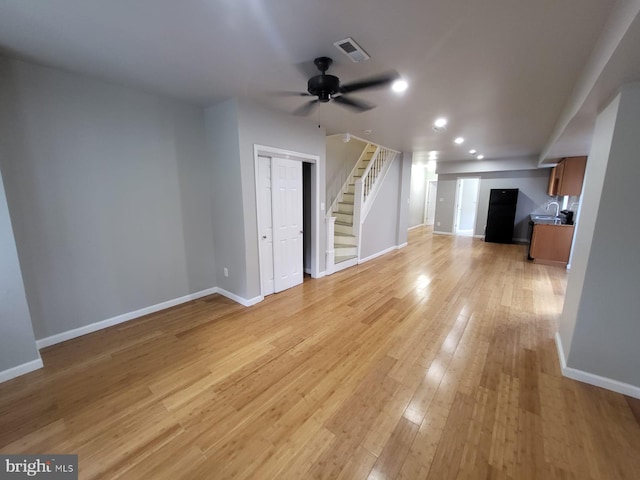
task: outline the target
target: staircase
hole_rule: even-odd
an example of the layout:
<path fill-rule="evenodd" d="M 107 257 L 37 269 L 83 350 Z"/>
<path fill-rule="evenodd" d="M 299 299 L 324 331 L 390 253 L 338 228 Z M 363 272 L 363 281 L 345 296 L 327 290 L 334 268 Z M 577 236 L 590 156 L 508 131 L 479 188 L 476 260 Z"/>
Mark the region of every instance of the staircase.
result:
<path fill-rule="evenodd" d="M 354 265 L 358 263 L 360 245 L 359 241 L 361 225 L 365 218 L 371 205 L 374 194 L 380 182 L 376 182 L 384 175 L 394 157 L 398 152 L 393 151 L 377 145 L 369 143 L 364 149 L 359 159 L 328 212 L 327 244 L 333 244 L 333 252 L 327 256 L 327 272 L 334 272 Z"/>

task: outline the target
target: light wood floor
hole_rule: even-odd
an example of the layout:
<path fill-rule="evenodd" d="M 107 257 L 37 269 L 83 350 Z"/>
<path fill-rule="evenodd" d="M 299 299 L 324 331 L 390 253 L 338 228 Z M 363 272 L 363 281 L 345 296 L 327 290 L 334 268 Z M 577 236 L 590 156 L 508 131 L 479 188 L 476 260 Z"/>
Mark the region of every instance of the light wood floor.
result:
<path fill-rule="evenodd" d="M 43 350 L 44 369 L 0 385 L 0 453 L 78 453 L 82 479 L 221 479 L 225 478 L 286 479 L 340 478 L 345 479 L 640 479 L 640 428 L 624 396 L 561 377 L 553 338 L 566 284 L 564 269 L 526 263 L 524 247 L 490 244 L 477 239 L 434 236 L 424 227 L 410 232 L 408 247 L 362 265 L 269 297 L 259 305 L 247 309 L 216 295 Z"/>

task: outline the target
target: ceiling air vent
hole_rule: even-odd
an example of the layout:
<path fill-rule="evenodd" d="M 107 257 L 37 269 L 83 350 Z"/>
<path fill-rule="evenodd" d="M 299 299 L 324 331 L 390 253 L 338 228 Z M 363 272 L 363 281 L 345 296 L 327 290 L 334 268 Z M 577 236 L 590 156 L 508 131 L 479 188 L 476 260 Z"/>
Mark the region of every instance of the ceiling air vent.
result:
<path fill-rule="evenodd" d="M 353 62 L 358 63 L 368 60 L 370 57 L 353 39 L 349 37 L 349 38 L 333 43 L 337 48 L 348 56 Z"/>

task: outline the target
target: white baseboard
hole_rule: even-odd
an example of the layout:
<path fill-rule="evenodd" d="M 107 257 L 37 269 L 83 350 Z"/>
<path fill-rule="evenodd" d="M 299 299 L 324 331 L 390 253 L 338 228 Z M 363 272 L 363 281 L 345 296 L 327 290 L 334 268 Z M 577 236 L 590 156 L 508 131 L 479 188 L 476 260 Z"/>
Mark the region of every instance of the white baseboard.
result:
<path fill-rule="evenodd" d="M 417 224 L 419 225 L 415 225 L 408 228 L 409 231 L 415 229 L 425 226 L 427 225 L 425 224 Z"/>
<path fill-rule="evenodd" d="M 439 231 L 435 231 L 435 230 L 431 233 L 441 235 L 453 236 L 453 233 L 451 232 Z"/>
<path fill-rule="evenodd" d="M 252 306 L 264 300 L 264 296 L 260 295 L 255 297 L 251 299 L 246 299 L 235 294 L 220 288 L 217 288 L 217 293 L 228 298 L 237 302 L 246 307 Z"/>
<path fill-rule="evenodd" d="M 37 359 L 0 372 L 0 383 L 5 382 L 12 379 L 17 377 L 28 373 L 43 367 L 43 363 L 41 358 Z"/>
<path fill-rule="evenodd" d="M 406 247 L 407 245 L 408 247 L 408 242 L 405 242 L 397 246 L 397 249 L 401 249 Z"/>
<path fill-rule="evenodd" d="M 565 377 L 616 392 L 621 394 L 640 399 L 640 387 L 639 387 L 595 374 L 572 368 L 567 366 L 561 338 L 558 332 L 555 335 L 555 341 L 558 353 L 562 373 Z"/>
<path fill-rule="evenodd" d="M 358 260 L 358 264 L 361 264 L 374 259 L 381 256 L 396 250 L 403 247 L 407 245 L 406 243 L 401 246 L 392 246 L 388 248 L 369 256 Z"/>
<path fill-rule="evenodd" d="M 326 271 L 321 271 L 323 272 L 319 272 L 315 277 L 312 276 L 312 278 L 318 279 L 319 278 L 325 277 L 326 275 Z"/>
<path fill-rule="evenodd" d="M 120 315 L 84 326 L 47 337 L 36 341 L 36 345 L 40 349 L 94 332 L 106 328 L 155 312 L 197 299 L 218 292 L 217 287 L 208 289 L 164 302 Z"/>

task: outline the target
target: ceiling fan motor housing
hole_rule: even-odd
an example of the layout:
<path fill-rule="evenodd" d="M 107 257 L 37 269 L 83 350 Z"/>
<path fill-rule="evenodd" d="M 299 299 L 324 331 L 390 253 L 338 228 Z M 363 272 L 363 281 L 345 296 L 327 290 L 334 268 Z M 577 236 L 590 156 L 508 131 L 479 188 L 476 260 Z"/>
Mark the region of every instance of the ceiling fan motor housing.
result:
<path fill-rule="evenodd" d="M 320 102 L 325 103 L 329 101 L 332 95 L 338 93 L 340 85 L 339 78 L 335 76 L 326 74 L 323 74 L 312 77 L 308 82 L 308 92 L 312 95 L 317 96 Z"/>

